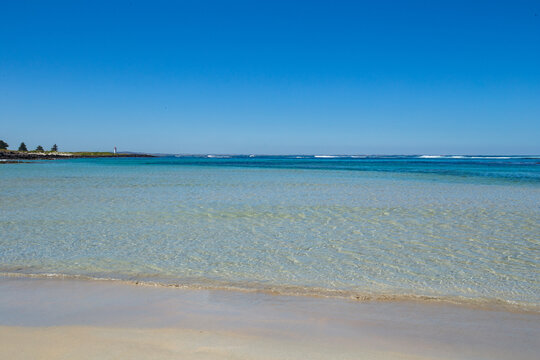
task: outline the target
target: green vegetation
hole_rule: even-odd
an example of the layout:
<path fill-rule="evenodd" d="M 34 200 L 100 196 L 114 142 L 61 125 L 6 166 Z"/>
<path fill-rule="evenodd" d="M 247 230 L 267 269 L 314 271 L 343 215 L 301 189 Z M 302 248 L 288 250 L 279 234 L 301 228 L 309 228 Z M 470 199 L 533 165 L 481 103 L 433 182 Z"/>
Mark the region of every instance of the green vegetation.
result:
<path fill-rule="evenodd" d="M 8 150 L 9 145 L 6 141 L 0 140 L 0 150 Z M 19 145 L 18 151 L 22 151 L 26 152 L 29 150 L 24 142 L 21 142 L 20 147 Z M 42 146 L 38 145 L 35 150 L 28 152 L 46 152 Z M 58 148 L 57 144 L 54 144 L 51 148 L 50 152 L 58 152 Z"/>
<path fill-rule="evenodd" d="M 115 156 L 115 154 L 111 152 L 71 152 L 69 153 L 78 156 L 102 156 L 106 157 L 111 156 Z"/>

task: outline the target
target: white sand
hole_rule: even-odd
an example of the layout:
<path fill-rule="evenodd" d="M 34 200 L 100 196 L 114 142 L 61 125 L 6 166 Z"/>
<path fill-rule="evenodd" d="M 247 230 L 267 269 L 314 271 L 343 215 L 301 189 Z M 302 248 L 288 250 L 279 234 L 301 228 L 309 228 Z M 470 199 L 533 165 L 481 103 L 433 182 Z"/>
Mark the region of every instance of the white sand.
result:
<path fill-rule="evenodd" d="M 129 285 L 115 282 L 10 278 L 0 278 L 0 359 L 376 359 L 533 359 L 540 350 L 540 315 L 476 309 L 423 303 L 368 303 L 318 298 L 278 296 L 221 291 L 189 290 Z"/>
<path fill-rule="evenodd" d="M 373 349 L 350 346 L 324 345 L 314 342 L 299 342 L 280 339 L 228 332 L 221 332 L 179 329 L 147 329 L 92 327 L 0 327 L 0 356 L 4 359 L 211 359 L 393 359 L 425 359 L 426 357 Z"/>

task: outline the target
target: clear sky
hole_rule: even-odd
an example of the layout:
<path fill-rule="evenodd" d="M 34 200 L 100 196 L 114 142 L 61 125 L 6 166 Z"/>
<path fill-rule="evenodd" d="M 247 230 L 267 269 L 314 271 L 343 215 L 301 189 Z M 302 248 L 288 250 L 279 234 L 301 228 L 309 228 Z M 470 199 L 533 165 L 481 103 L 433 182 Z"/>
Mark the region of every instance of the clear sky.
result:
<path fill-rule="evenodd" d="M 540 154 L 540 1 L 249 1 L 0 1 L 0 137 L 14 148 L 23 140 L 31 149 L 40 144 L 47 148 L 56 142 L 62 150 L 110 150 L 116 145 L 120 150 L 176 153 L 359 154 Z"/>

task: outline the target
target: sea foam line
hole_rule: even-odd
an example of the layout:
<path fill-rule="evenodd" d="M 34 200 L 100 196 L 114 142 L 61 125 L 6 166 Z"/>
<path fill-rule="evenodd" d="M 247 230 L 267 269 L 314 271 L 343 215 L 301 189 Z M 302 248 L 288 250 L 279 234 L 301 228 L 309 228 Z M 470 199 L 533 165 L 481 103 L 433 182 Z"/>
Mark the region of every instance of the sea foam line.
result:
<path fill-rule="evenodd" d="M 187 280 L 175 279 L 175 281 L 141 280 L 130 278 L 119 278 L 57 273 L 24 273 L 0 272 L 0 278 L 22 278 L 91 281 L 105 281 L 138 286 L 162 287 L 189 290 L 224 291 L 231 291 L 247 293 L 262 293 L 279 296 L 300 296 L 326 298 L 332 298 L 365 302 L 400 302 L 407 301 L 445 304 L 468 307 L 472 307 L 483 310 L 501 310 L 513 312 L 540 314 L 540 304 L 534 304 L 491 298 L 467 298 L 459 296 L 447 296 L 412 294 L 407 293 L 399 294 L 353 291 L 289 285 L 274 286 L 265 284 L 217 281 L 207 280 Z"/>

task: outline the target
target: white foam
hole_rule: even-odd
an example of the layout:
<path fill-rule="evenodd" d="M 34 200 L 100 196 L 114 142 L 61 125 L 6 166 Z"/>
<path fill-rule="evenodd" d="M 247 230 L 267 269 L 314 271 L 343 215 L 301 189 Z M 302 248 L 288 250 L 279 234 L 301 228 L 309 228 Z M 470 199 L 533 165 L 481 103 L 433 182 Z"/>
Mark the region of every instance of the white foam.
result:
<path fill-rule="evenodd" d="M 517 159 L 522 158 L 524 157 L 508 156 L 479 156 L 457 155 L 420 155 L 422 156 L 418 156 L 418 158 L 431 159 L 439 159 L 437 158 L 444 159 L 513 159 L 511 158 Z"/>
<path fill-rule="evenodd" d="M 469 157 L 472 159 L 510 159 L 513 157 L 497 156 L 478 156 L 474 157 Z"/>

